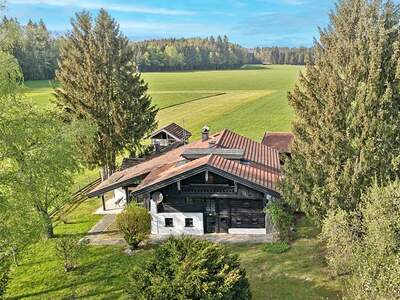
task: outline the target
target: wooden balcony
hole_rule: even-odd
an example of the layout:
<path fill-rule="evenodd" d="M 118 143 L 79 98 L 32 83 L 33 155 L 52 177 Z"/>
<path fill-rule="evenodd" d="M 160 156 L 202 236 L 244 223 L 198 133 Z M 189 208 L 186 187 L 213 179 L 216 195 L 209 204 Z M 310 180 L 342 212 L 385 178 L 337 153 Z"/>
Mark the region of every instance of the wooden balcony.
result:
<path fill-rule="evenodd" d="M 183 192 L 189 194 L 214 194 L 219 193 L 224 194 L 231 193 L 235 193 L 235 188 L 236 187 L 222 184 L 191 184 L 189 185 L 182 185 L 181 188 L 181 192 Z"/>

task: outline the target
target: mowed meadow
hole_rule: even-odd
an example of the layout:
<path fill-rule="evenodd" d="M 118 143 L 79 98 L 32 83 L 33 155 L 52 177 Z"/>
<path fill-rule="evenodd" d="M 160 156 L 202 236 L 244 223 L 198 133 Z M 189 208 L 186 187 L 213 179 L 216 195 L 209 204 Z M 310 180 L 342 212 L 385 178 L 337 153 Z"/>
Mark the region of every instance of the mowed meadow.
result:
<path fill-rule="evenodd" d="M 294 114 L 287 102 L 287 92 L 292 89 L 303 67 L 292 66 L 251 66 L 240 70 L 156 73 L 142 73 L 143 77 L 149 84 L 149 91 L 160 110 L 158 115 L 159 127 L 172 122 L 180 123 L 194 133 L 193 139 L 199 139 L 200 128 L 206 124 L 214 131 L 228 128 L 257 140 L 261 139 L 265 130 L 284 131 L 289 130 Z M 122 246 L 91 246 L 80 260 L 80 264 L 77 270 L 66 274 L 54 253 L 54 240 L 42 240 L 28 249 L 21 258 L 21 265 L 12 269 L 6 299 L 126 299 L 124 289 L 130 269 L 145 259 L 153 251 L 151 246 L 130 257 L 126 255 Z M 323 250 L 319 242 L 315 227 L 303 219 L 298 225 L 297 238 L 288 252 L 281 254 L 273 254 L 265 252 L 262 244 L 256 245 L 237 244 L 228 246 L 229 251 L 238 254 L 250 280 L 253 299 L 339 299 L 341 292 L 341 283 L 331 278 L 323 258 Z M 84 201 L 77 209 L 65 216 L 65 223 L 60 222 L 55 225 L 55 232 L 57 236 L 71 235 L 82 238 L 102 217 L 93 213 L 102 203 L 97 197 Z M 24 92 L 33 103 L 44 109 L 54 105 L 52 90 L 55 84 L 47 81 L 25 82 Z M 78 184 L 84 184 L 98 176 L 97 170 L 87 170 L 77 177 Z"/>
<path fill-rule="evenodd" d="M 250 66 L 237 70 L 215 71 L 171 72 L 142 73 L 142 77 L 149 85 L 149 92 L 153 99 L 154 104 L 160 109 L 158 116 L 159 126 L 166 125 L 172 121 L 182 125 L 194 134 L 193 139 L 198 139 L 201 126 L 208 125 L 212 131 L 216 131 L 227 128 L 257 140 L 261 139 L 265 130 L 274 131 L 286 131 L 290 130 L 293 112 L 287 102 L 287 92 L 292 89 L 303 67 L 282 65 L 282 66 L 274 65 L 270 66 Z M 57 83 L 45 81 L 28 81 L 24 90 L 27 96 L 32 99 L 34 103 L 43 108 L 48 107 L 54 100 L 52 90 Z"/>

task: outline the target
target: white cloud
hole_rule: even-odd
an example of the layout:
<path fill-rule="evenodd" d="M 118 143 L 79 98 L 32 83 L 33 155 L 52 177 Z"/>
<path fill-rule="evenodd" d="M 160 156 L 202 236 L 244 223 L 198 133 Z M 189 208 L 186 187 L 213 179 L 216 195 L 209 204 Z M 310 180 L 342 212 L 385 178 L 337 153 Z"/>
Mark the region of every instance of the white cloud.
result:
<path fill-rule="evenodd" d="M 102 8 L 113 11 L 126 12 L 144 13 L 149 14 L 168 15 L 172 16 L 187 15 L 193 15 L 196 13 L 194 11 L 184 10 L 180 10 L 164 8 L 144 6 L 140 6 L 131 4 L 118 4 L 85 0 L 81 1 L 75 0 L 9 0 L 8 2 L 12 4 L 37 5 L 42 5 L 62 7 L 71 6 L 78 7 L 86 9 L 98 9 Z"/>

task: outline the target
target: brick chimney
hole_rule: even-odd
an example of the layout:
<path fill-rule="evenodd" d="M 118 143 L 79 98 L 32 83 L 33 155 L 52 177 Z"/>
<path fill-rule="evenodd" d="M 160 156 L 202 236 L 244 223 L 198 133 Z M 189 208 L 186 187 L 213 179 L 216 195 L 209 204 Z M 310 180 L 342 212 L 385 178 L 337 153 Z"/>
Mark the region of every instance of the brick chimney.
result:
<path fill-rule="evenodd" d="M 208 140 L 209 138 L 209 127 L 205 125 L 202 129 L 201 133 L 202 135 L 202 140 L 203 142 Z"/>

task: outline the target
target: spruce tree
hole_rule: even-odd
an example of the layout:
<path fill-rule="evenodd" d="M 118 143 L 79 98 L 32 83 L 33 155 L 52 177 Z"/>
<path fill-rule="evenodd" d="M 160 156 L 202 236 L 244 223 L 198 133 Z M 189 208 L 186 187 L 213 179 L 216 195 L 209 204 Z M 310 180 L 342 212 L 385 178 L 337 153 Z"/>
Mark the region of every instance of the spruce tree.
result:
<path fill-rule="evenodd" d="M 83 146 L 86 150 L 88 163 L 92 166 L 103 166 L 103 173 L 106 177 L 116 170 L 116 156 L 126 150 L 132 153 L 140 147 L 140 142 L 156 125 L 155 117 L 158 110 L 151 104 L 151 97 L 146 94 L 148 87 L 136 70 L 133 60 L 134 55 L 126 37 L 121 34 L 118 23 L 102 8 L 94 21 L 89 13 L 84 11 L 76 15 L 76 19 L 72 21 L 72 30 L 63 41 L 60 51 L 59 68 L 55 76 L 62 86 L 55 91 L 59 106 L 63 107 L 67 118 L 84 118 L 95 124 L 97 131 L 95 137 L 87 139 Z"/>
<path fill-rule="evenodd" d="M 289 95 L 289 101 L 296 113 L 293 129 L 295 138 L 292 147 L 292 160 L 285 165 L 282 191 L 286 200 L 320 221 L 330 209 L 339 207 L 346 210 L 352 210 L 356 207 L 362 193 L 376 179 L 378 183 L 388 178 L 395 178 L 399 171 L 400 145 L 400 105 L 399 84 L 400 80 L 399 9 L 390 1 L 385 2 L 374 0 L 344 0 L 337 3 L 335 11 L 331 13 L 329 26 L 320 32 L 320 40 L 315 42 L 315 64 L 307 66 L 305 72 L 301 75 L 299 83 Z"/>

